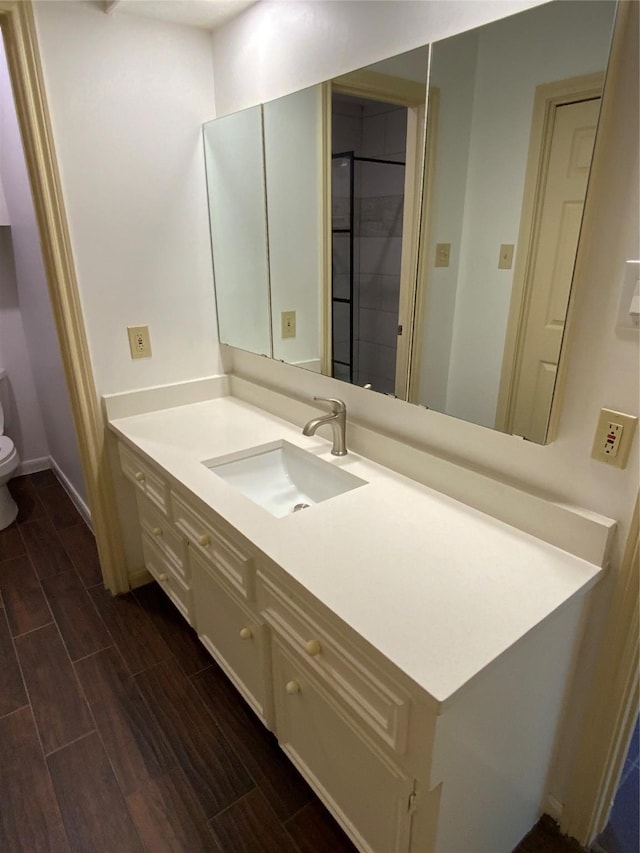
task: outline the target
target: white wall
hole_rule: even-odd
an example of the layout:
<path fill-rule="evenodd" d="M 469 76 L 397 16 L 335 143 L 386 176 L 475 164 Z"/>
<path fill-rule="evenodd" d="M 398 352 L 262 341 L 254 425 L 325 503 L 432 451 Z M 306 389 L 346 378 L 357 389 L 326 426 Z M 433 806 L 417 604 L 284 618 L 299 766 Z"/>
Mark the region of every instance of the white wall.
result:
<path fill-rule="evenodd" d="M 101 394 L 184 380 L 219 372 L 201 125 L 215 114 L 210 36 L 204 31 L 126 15 L 105 15 L 102 3 L 42 1 L 34 3 L 38 38 L 78 281 L 97 390 Z M 126 325 L 149 325 L 153 355 L 151 359 L 130 360 Z"/>
<path fill-rule="evenodd" d="M 0 43 L 0 179 L 6 188 L 6 199 L 11 221 L 12 268 L 15 259 L 14 279 L 3 279 L 3 306 L 1 328 L 3 366 L 7 369 L 16 404 L 15 417 L 8 430 L 18 447 L 25 471 L 33 468 L 30 464 L 51 457 L 77 495 L 86 503 L 86 492 L 66 383 L 41 254 L 39 238 L 24 156 L 3 48 Z M 9 321 L 4 302 L 5 294 L 10 301 L 13 319 Z"/>
<path fill-rule="evenodd" d="M 419 0 L 341 0 L 337 3 L 330 0 L 262 0 L 213 33 L 214 71 L 216 86 L 216 114 L 221 115 L 284 95 L 423 45 L 427 43 L 538 4 L 544 0 Z"/>
<path fill-rule="evenodd" d="M 480 30 L 468 162 L 463 226 L 446 413 L 488 426 L 494 426 L 513 273 L 497 269 L 500 244 L 517 244 L 535 90 L 538 85 L 603 70 L 608 55 L 614 8 L 610 2 L 552 3 Z M 443 90 L 442 97 L 456 97 L 455 90 Z"/>

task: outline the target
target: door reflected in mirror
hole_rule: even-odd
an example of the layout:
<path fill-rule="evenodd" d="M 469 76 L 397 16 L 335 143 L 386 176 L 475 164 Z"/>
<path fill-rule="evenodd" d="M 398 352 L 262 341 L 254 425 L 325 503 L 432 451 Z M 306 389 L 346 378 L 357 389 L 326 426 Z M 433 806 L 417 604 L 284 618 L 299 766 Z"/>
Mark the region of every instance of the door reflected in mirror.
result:
<path fill-rule="evenodd" d="M 452 416 L 545 443 L 574 267 L 615 9 L 613 2 L 572 2 L 549 3 L 433 45 L 430 84 L 439 104 L 429 131 L 436 157 L 432 181 L 425 186 L 425 227 L 422 235 L 420 273 L 409 399 Z"/>
<path fill-rule="evenodd" d="M 331 84 L 331 313 L 330 363 L 333 377 L 389 394 L 396 394 L 397 376 L 405 376 L 407 348 L 397 347 L 401 336 L 400 305 L 409 301 L 408 291 L 415 276 L 415 255 L 410 249 L 417 239 L 419 207 L 414 189 L 419 184 L 424 132 L 428 48 L 421 48 L 334 80 Z"/>

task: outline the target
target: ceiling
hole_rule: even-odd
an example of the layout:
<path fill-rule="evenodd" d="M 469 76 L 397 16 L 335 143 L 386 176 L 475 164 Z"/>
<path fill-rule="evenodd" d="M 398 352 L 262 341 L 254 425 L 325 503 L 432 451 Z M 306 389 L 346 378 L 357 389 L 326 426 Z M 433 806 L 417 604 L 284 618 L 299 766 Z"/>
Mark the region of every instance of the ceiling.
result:
<path fill-rule="evenodd" d="M 109 14 L 118 15 L 123 13 L 152 18 L 212 30 L 238 15 L 257 0 L 104 0 L 104 10 Z"/>

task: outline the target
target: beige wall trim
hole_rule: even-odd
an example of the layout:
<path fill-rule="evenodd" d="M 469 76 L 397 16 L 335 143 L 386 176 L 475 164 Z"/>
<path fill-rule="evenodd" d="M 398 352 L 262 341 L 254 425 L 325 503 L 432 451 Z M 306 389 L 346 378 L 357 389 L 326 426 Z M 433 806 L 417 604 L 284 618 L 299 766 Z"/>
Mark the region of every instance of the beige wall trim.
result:
<path fill-rule="evenodd" d="M 419 107 L 424 105 L 426 98 L 426 88 L 425 84 L 410 80 L 363 69 L 334 78 L 331 82 L 333 91 L 354 96 L 373 99 L 408 107 Z"/>
<path fill-rule="evenodd" d="M 640 681 L 639 677 L 640 655 L 638 641 L 640 629 L 639 596 L 640 591 L 639 570 L 640 565 L 639 498 L 636 502 L 630 530 L 612 599 L 594 680 L 567 790 L 567 795 L 560 823 L 563 832 L 575 838 L 586 847 L 606 823 L 617 787 L 640 704 Z"/>
<path fill-rule="evenodd" d="M 7 59 L 29 174 L 51 300 L 71 403 L 98 550 L 105 584 L 114 594 L 129 589 L 120 530 L 115 510 L 110 471 L 104 445 L 104 424 L 94 383 L 78 290 L 40 62 L 32 4 L 26 0 L 0 0 L 0 23 L 4 37 Z"/>

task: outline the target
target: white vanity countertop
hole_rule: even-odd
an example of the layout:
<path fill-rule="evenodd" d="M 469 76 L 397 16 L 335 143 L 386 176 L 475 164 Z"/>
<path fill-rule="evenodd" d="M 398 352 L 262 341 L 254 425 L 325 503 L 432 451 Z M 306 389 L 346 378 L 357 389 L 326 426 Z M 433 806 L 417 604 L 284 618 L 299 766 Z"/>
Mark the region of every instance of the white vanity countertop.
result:
<path fill-rule="evenodd" d="M 351 452 L 345 457 L 330 456 L 331 442 L 321 436 L 305 437 L 297 427 L 235 398 L 222 398 L 110 421 L 112 430 L 208 505 L 410 677 L 438 702 L 446 702 L 470 679 L 566 601 L 594 584 L 604 570 Z M 282 439 L 286 440 L 367 481 L 366 485 L 284 518 L 277 519 L 206 468 L 201 462 Z"/>

